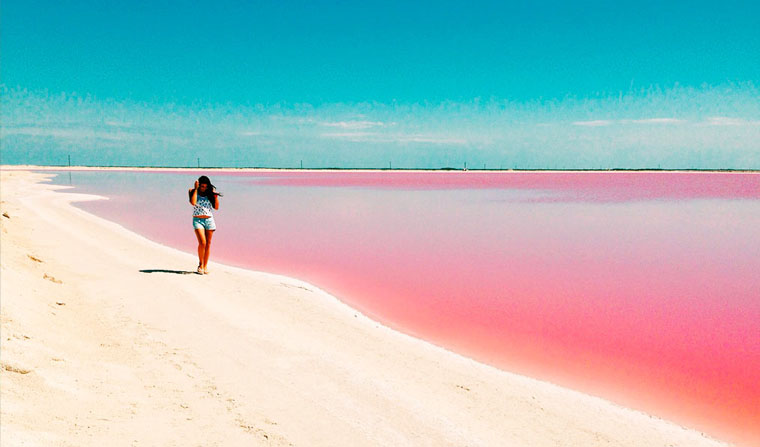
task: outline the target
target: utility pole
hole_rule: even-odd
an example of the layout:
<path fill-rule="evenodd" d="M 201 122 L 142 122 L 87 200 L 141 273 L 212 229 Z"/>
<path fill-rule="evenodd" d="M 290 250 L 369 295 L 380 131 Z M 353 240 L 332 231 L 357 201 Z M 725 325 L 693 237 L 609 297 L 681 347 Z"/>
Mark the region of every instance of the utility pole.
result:
<path fill-rule="evenodd" d="M 200 160 L 198 156 L 197 161 L 197 167 L 200 168 L 200 163 L 199 159 Z"/>

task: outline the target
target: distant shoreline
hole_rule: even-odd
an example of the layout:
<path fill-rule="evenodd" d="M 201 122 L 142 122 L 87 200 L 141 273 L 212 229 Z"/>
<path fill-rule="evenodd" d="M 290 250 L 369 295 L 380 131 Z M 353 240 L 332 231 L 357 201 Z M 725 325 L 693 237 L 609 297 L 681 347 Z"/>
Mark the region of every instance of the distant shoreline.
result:
<path fill-rule="evenodd" d="M 340 168 L 336 167 L 320 168 L 283 168 L 261 167 L 228 167 L 210 166 L 192 167 L 130 166 L 50 165 L 0 165 L 0 170 L 38 170 L 61 171 L 91 171 L 95 170 L 132 171 L 166 171 L 185 172 L 189 171 L 238 172 L 463 172 L 493 173 L 538 172 L 546 172 L 561 173 L 565 172 L 592 173 L 625 172 L 680 173 L 760 173 L 760 170 L 748 169 L 676 169 L 636 168 L 584 169 L 484 169 L 442 168 Z"/>

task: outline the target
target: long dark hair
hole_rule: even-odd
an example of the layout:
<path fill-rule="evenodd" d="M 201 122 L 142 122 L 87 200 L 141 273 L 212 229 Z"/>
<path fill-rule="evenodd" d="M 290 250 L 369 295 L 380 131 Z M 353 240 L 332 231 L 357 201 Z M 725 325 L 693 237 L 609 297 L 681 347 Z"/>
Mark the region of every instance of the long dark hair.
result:
<path fill-rule="evenodd" d="M 207 186 L 206 191 L 202 193 L 200 190 L 197 192 L 198 196 L 204 196 L 208 198 L 212 206 L 216 206 L 216 200 L 217 196 L 222 196 L 222 194 L 218 192 L 214 192 L 215 188 L 213 184 L 211 184 L 210 180 L 207 176 L 203 175 L 198 178 L 199 185 L 206 184 Z M 192 198 L 192 189 L 189 193 Z"/>

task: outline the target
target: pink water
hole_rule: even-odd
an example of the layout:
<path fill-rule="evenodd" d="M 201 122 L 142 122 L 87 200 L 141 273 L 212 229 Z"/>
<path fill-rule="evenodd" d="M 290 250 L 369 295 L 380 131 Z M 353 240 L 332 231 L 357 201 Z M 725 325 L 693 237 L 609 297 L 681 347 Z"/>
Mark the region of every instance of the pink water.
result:
<path fill-rule="evenodd" d="M 212 259 L 255 269 L 285 274 L 310 281 L 385 324 L 496 366 L 579 389 L 704 431 L 716 437 L 750 445 L 760 444 L 760 175 L 752 173 L 621 173 L 355 172 L 261 172 L 214 174 L 211 179 L 223 193 Z M 113 200 L 79 205 L 167 245 L 195 252 L 186 192 L 199 172 L 179 173 L 73 172 L 70 181 L 82 191 L 107 195 Z M 58 177 L 57 183 L 69 183 L 68 173 Z M 146 264 L 145 269 L 170 267 Z"/>

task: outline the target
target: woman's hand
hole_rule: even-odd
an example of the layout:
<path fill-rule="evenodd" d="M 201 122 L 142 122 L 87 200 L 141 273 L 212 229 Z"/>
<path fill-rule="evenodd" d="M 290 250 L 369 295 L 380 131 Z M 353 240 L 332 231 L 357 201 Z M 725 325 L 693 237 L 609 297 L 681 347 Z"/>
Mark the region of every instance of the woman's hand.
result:
<path fill-rule="evenodd" d="M 196 191 L 199 187 L 199 182 L 197 179 L 194 184 L 194 189 L 196 189 Z"/>

